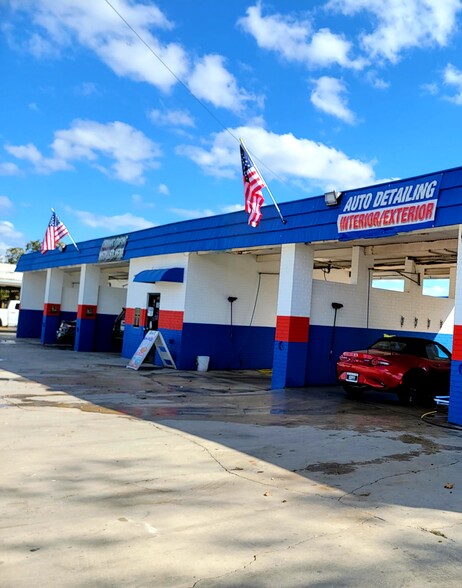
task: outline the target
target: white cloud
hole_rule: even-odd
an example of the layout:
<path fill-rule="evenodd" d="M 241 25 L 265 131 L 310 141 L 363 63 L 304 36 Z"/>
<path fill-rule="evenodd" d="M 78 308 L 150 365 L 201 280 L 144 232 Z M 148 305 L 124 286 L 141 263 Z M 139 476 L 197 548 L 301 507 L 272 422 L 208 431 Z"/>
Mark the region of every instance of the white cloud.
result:
<path fill-rule="evenodd" d="M 96 95 L 100 95 L 100 92 L 98 88 L 98 85 L 92 82 L 82 82 L 74 90 L 77 95 L 86 96 Z"/>
<path fill-rule="evenodd" d="M 216 107 L 226 108 L 236 113 L 241 113 L 244 109 L 247 102 L 251 100 L 258 101 L 257 97 L 246 92 L 238 86 L 236 79 L 224 66 L 224 58 L 219 55 L 207 55 L 196 63 L 194 68 L 189 78 L 188 85 L 192 93 L 199 99 L 205 99 L 212 103 Z"/>
<path fill-rule="evenodd" d="M 167 91 L 178 82 L 159 59 L 168 65 L 178 76 L 183 76 L 187 70 L 187 57 L 185 51 L 177 44 L 161 45 L 149 29 L 171 30 L 173 25 L 158 7 L 151 5 L 121 0 L 114 3 L 116 8 L 159 57 L 158 60 L 105 2 L 83 2 L 79 0 L 22 0 L 11 5 L 14 9 L 26 12 L 33 23 L 38 27 L 29 40 L 28 49 L 38 58 L 58 53 L 61 48 L 71 48 L 78 44 L 95 52 L 101 60 L 117 74 L 139 81 L 145 81 Z"/>
<path fill-rule="evenodd" d="M 49 173 L 62 170 L 72 169 L 72 162 L 81 161 L 87 161 L 97 169 L 104 173 L 108 173 L 125 182 L 140 183 L 144 182 L 144 174 L 147 170 L 158 166 L 157 158 L 161 155 L 160 148 L 140 131 L 122 122 L 116 121 L 106 124 L 85 120 L 75 120 L 70 128 L 56 131 L 51 147 L 54 157 L 47 158 L 32 144 L 17 146 L 6 146 L 5 149 L 16 158 L 30 162 L 38 173 Z M 105 163 L 106 159 L 113 160 L 109 171 Z"/>
<path fill-rule="evenodd" d="M 259 47 L 275 52 L 288 61 L 304 63 L 308 67 L 323 67 L 335 64 L 345 67 L 358 69 L 362 67 L 362 61 L 350 59 L 351 43 L 341 35 L 334 34 L 327 27 L 314 32 L 311 23 L 307 20 L 297 20 L 292 17 L 279 14 L 274 14 L 270 16 L 263 16 L 260 3 L 247 9 L 246 16 L 239 19 L 238 23 L 242 29 L 254 37 Z"/>
<path fill-rule="evenodd" d="M 155 124 L 163 126 L 179 126 L 194 127 L 195 125 L 193 118 L 187 111 L 179 110 L 168 110 L 162 111 L 157 109 L 153 109 L 148 114 L 149 119 Z"/>
<path fill-rule="evenodd" d="M 454 66 L 452 64 L 448 64 L 445 69 L 443 74 L 443 78 L 444 84 L 451 87 L 455 89 L 456 93 L 446 99 L 458 105 L 462 105 L 462 71 L 458 69 Z"/>
<path fill-rule="evenodd" d="M 39 173 L 48 174 L 53 172 L 72 169 L 72 166 L 66 161 L 59 158 L 47 158 L 39 151 L 35 145 L 28 143 L 30 144 L 20 146 L 6 145 L 5 150 L 16 158 L 20 160 L 26 161 L 32 164 L 35 170 Z"/>
<path fill-rule="evenodd" d="M 197 209 L 170 208 L 169 211 L 182 218 L 190 219 L 208 217 L 216 215 L 216 213 L 209 209 L 205 209 L 201 210 Z"/>
<path fill-rule="evenodd" d="M 169 195 L 169 189 L 167 185 L 162 183 L 158 185 L 158 192 L 163 195 Z"/>
<path fill-rule="evenodd" d="M 372 16 L 376 27 L 372 32 L 361 36 L 361 44 L 366 55 L 372 59 L 386 59 L 393 63 L 398 61 L 403 50 L 433 46 L 445 46 L 456 29 L 456 17 L 462 6 L 460 0 L 349 0 L 330 0 L 326 7 L 346 15 L 355 15 L 361 12 L 365 12 Z"/>
<path fill-rule="evenodd" d="M 83 2 L 79 0 L 23 0 L 11 3 L 12 9 L 24 14 L 36 28 L 24 49 L 28 50 L 38 59 L 52 56 L 59 57 L 61 50 L 76 51 L 81 46 L 93 52 L 117 75 L 153 85 L 166 93 L 181 80 L 199 99 L 206 100 L 216 106 L 230 109 L 235 112 L 240 112 L 247 101 L 257 99 L 239 88 L 234 77 L 224 66 L 224 57 L 217 55 L 207 55 L 196 60 L 188 55 L 187 50 L 177 42 L 168 43 L 159 40 L 152 31 L 160 31 L 164 36 L 175 26 L 160 9 L 152 4 L 120 0 L 114 2 L 115 7 L 129 26 L 103 1 Z M 12 26 L 8 24 L 8 36 L 10 45 L 14 46 Z M 24 27 L 22 22 L 18 25 L 17 38 L 24 36 Z"/>
<path fill-rule="evenodd" d="M 279 135 L 257 127 L 242 127 L 230 130 L 234 136 L 243 137 L 249 150 L 255 155 L 257 165 L 268 182 L 274 174 L 283 180 L 307 181 L 309 185 L 327 189 L 337 189 L 342 190 L 376 183 L 372 164 L 348 157 L 345 153 L 327 145 L 307 139 L 295 137 L 292 133 Z M 236 142 L 228 132 L 224 131 L 213 136 L 209 149 L 190 145 L 184 145 L 178 148 L 178 152 L 194 161 L 207 175 L 234 178 L 240 173 Z"/>
<path fill-rule="evenodd" d="M 15 164 L 10 162 L 0 162 L 0 176 L 6 176 L 19 175 L 20 171 L 19 167 Z"/>
<path fill-rule="evenodd" d="M 99 215 L 92 212 L 71 209 L 67 206 L 66 211 L 78 218 L 80 222 L 86 226 L 93 228 L 103 228 L 109 232 L 113 232 L 113 233 L 121 231 L 138 230 L 148 228 L 155 226 L 152 222 L 141 217 L 135 216 L 130 213 L 126 213 L 121 215 L 115 215 L 111 216 L 107 215 Z M 70 227 L 66 222 L 66 226 Z"/>
<path fill-rule="evenodd" d="M 24 235 L 20 232 L 16 230 L 11 222 L 7 221 L 0 221 L 0 259 L 5 255 L 7 249 L 14 247 L 22 247 L 24 244 Z"/>
<path fill-rule="evenodd" d="M 13 207 L 13 204 L 10 199 L 6 196 L 0 195 L 0 212 L 7 212 L 7 213 L 11 211 Z"/>
<path fill-rule="evenodd" d="M 438 84 L 434 83 L 425 83 L 427 84 L 422 84 L 420 87 L 422 91 L 424 94 L 437 95 L 439 92 L 439 88 Z"/>
<path fill-rule="evenodd" d="M 349 124 L 355 123 L 355 116 L 352 111 L 348 108 L 344 95 L 346 91 L 345 85 L 340 80 L 330 77 L 324 76 L 314 81 L 315 87 L 311 94 L 311 101 L 315 107 L 324 112 L 340 119 Z"/>
<path fill-rule="evenodd" d="M 154 208 L 155 204 L 152 202 L 146 202 L 141 195 L 137 194 L 133 194 L 132 197 L 132 201 L 135 207 L 140 208 Z"/>
<path fill-rule="evenodd" d="M 230 205 L 222 207 L 221 212 L 224 213 L 230 213 L 240 211 L 244 209 L 244 204 L 242 203 L 243 204 L 238 204 Z"/>

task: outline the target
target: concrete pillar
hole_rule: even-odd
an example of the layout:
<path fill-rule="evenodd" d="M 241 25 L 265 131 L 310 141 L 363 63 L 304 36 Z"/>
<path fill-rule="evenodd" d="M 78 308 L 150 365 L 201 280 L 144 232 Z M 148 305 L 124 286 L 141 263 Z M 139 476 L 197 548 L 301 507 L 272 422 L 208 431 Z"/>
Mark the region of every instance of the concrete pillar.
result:
<path fill-rule="evenodd" d="M 421 272 L 419 272 L 414 260 L 407 258 L 405 259 L 404 276 L 404 292 L 413 292 L 416 294 L 420 295 L 422 291 L 423 281 L 423 276 Z"/>
<path fill-rule="evenodd" d="M 41 335 L 41 344 L 56 343 L 56 332 L 59 327 L 61 306 L 64 272 L 57 268 L 49 268 L 47 271 L 45 289 Z"/>
<path fill-rule="evenodd" d="M 455 296 L 456 282 L 457 266 L 455 267 L 451 267 L 450 270 L 450 277 L 449 290 L 448 297 L 454 300 Z"/>
<path fill-rule="evenodd" d="M 94 339 L 100 278 L 100 267 L 93 265 L 83 265 L 81 271 L 81 277 L 78 298 L 77 321 L 76 336 L 74 348 L 77 351 L 92 351 Z"/>
<path fill-rule="evenodd" d="M 352 254 L 351 273 L 350 284 L 368 284 L 370 277 L 370 269 L 374 267 L 374 257 L 365 255 L 364 248 L 359 246 L 352 247 Z"/>
<path fill-rule="evenodd" d="M 311 304 L 314 248 L 303 244 L 284 244 L 281 250 L 280 275 L 278 297 L 277 314 L 272 384 L 272 389 L 305 385 L 308 343 L 309 321 Z"/>
<path fill-rule="evenodd" d="M 462 425 L 462 225 L 459 225 L 457 266 L 456 277 L 454 321 L 453 346 L 451 368 L 450 393 L 450 399 L 448 417 L 449 422 Z"/>
<path fill-rule="evenodd" d="M 20 309 L 16 336 L 22 338 L 41 338 L 43 316 L 47 273 L 46 271 L 36 271 L 32 272 L 23 272 L 20 301 Z"/>
<path fill-rule="evenodd" d="M 364 302 L 364 311 L 360 320 L 357 326 L 362 326 L 369 329 L 369 314 L 370 300 L 372 293 L 372 270 L 374 267 L 374 257 L 366 255 L 363 247 L 356 246 L 352 248 L 352 253 L 351 274 L 350 283 L 359 286 L 359 290 L 358 294 Z"/>

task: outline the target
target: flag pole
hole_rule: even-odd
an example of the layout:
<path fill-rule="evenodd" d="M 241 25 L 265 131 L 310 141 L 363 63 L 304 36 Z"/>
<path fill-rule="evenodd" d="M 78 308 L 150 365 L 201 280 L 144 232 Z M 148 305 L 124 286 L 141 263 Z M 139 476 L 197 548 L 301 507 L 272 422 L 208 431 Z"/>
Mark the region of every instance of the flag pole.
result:
<path fill-rule="evenodd" d="M 76 243 L 72 237 L 66 226 L 67 232 L 67 234 L 78 252 L 80 253 L 80 251 Z M 52 207 L 52 212 L 55 213 L 54 207 L 53 209 Z"/>
<path fill-rule="evenodd" d="M 263 180 L 265 184 L 265 186 L 273 202 L 281 220 L 283 224 L 287 223 L 286 219 L 283 216 L 276 201 L 273 196 L 268 186 L 266 181 L 264 181 L 263 177 L 246 147 L 242 138 L 240 138 L 240 142 L 247 154 L 256 171 Z"/>

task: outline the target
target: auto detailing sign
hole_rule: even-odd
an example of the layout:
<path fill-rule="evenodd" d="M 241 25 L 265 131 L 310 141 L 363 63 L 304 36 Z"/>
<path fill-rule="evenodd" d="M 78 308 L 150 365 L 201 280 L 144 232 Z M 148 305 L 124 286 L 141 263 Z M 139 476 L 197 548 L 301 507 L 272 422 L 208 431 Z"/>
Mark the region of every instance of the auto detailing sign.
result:
<path fill-rule="evenodd" d="M 342 209 L 338 217 L 337 225 L 340 239 L 350 239 L 386 236 L 408 231 L 434 226 L 435 217 L 442 174 L 400 182 L 396 182 L 363 191 L 348 192 L 342 202 Z"/>

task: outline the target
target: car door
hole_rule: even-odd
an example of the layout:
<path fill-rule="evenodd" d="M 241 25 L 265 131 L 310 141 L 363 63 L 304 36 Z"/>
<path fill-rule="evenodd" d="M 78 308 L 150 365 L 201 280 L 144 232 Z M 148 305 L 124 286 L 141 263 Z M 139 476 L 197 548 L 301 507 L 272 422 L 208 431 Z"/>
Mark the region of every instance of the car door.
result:
<path fill-rule="evenodd" d="M 426 346 L 426 350 L 428 361 L 431 378 L 436 392 L 442 394 L 448 393 L 449 389 L 451 356 L 447 350 L 436 342 L 429 342 Z"/>

